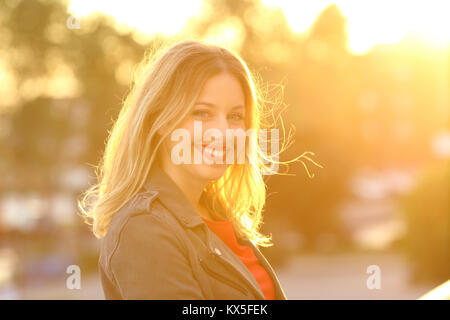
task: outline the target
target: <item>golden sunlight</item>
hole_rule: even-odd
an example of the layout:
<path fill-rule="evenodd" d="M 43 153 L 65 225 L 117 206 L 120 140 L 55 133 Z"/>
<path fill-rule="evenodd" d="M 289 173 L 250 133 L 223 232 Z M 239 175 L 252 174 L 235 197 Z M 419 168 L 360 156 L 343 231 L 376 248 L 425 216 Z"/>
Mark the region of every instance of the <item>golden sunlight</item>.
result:
<path fill-rule="evenodd" d="M 197 0 L 184 1 L 176 0 L 170 0 L 149 2 L 136 0 L 119 1 L 97 0 L 92 0 L 88 1 L 82 0 L 69 0 L 69 11 L 79 17 L 85 17 L 95 12 L 102 12 L 115 18 L 118 23 L 130 27 L 135 27 L 140 31 L 148 34 L 159 33 L 170 35 L 180 32 L 189 18 L 202 12 L 203 0 Z"/>
<path fill-rule="evenodd" d="M 321 11 L 329 5 L 335 3 L 347 19 L 348 49 L 355 54 L 363 54 L 369 51 L 374 45 L 392 43 L 399 41 L 409 33 L 421 38 L 433 46 L 440 46 L 450 43 L 450 19 L 445 18 L 450 10 L 450 2 L 441 0 L 429 1 L 406 1 L 402 0 L 394 1 L 381 0 L 373 1 L 325 0 L 315 1 L 263 0 L 264 4 L 269 7 L 281 7 L 292 29 L 296 32 L 301 33 L 307 31 Z"/>
<path fill-rule="evenodd" d="M 427 1 L 406 1 L 402 0 L 392 1 L 383 0 L 371 1 L 327 0 L 305 1 L 277 0 L 261 0 L 264 5 L 269 8 L 281 8 L 292 30 L 298 33 L 307 32 L 319 13 L 335 2 L 347 20 L 348 44 L 348 50 L 355 54 L 364 54 L 377 44 L 385 44 L 398 42 L 410 33 L 417 37 L 422 37 L 430 46 L 440 46 L 450 41 L 450 19 L 446 19 L 444 15 L 450 11 L 450 2 L 441 0 Z M 207 2 L 203 0 L 184 1 L 180 0 L 171 0 L 150 4 L 146 2 L 135 0 L 129 0 L 125 2 L 119 2 L 103 0 L 70 0 L 69 11 L 79 17 L 85 17 L 95 12 L 102 12 L 115 18 L 117 22 L 125 27 L 137 28 L 141 32 L 148 34 L 159 33 L 171 35 L 181 32 L 189 18 L 201 15 L 206 9 Z M 229 26 L 223 30 L 223 35 L 212 35 L 216 38 L 226 38 L 226 42 L 230 42 L 230 37 L 240 30 L 233 28 L 231 34 Z"/>

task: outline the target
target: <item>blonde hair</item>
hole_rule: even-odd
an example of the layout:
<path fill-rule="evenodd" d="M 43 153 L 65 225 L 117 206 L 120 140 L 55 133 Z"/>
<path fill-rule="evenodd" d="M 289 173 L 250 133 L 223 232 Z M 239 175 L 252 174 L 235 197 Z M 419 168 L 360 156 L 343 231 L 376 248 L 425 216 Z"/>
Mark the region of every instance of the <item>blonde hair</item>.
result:
<path fill-rule="evenodd" d="M 171 123 L 172 130 L 186 116 L 193 106 L 205 81 L 213 75 L 223 72 L 231 73 L 239 81 L 245 94 L 246 106 L 246 126 L 258 132 L 263 124 L 264 113 L 261 94 L 245 62 L 236 54 L 225 48 L 199 41 L 186 40 L 177 43 L 164 50 L 157 50 L 146 57 L 138 68 L 130 91 L 110 132 L 103 157 L 96 171 L 98 183 L 87 190 L 78 205 L 87 222 L 92 225 L 94 235 L 99 238 L 105 235 L 113 215 L 138 193 L 145 184 L 161 143 L 169 135 L 161 136 L 156 133 L 161 127 Z M 259 232 L 266 195 L 266 187 L 263 177 L 263 170 L 272 165 L 274 160 L 261 151 L 257 139 L 250 139 L 252 152 L 247 152 L 245 164 L 234 164 L 229 166 L 221 178 L 205 187 L 205 193 L 215 208 L 218 203 L 223 208 L 227 217 L 232 221 L 234 228 L 238 234 L 261 246 L 272 246 L 271 237 L 265 236 Z M 297 161 L 302 156 L 290 161 Z"/>

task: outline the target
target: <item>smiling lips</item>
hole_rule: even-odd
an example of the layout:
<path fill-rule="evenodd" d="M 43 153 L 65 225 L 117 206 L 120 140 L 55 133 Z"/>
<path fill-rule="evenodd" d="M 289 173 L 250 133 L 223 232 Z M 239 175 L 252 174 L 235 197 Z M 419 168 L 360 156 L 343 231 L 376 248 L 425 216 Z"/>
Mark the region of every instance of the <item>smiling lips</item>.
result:
<path fill-rule="evenodd" d="M 218 146 L 213 143 L 208 143 L 210 144 L 202 144 L 202 153 L 203 157 L 209 159 L 210 161 L 208 162 L 215 162 L 222 159 L 222 163 L 225 163 L 227 151 L 227 147 L 222 147 L 222 149 L 219 149 Z"/>

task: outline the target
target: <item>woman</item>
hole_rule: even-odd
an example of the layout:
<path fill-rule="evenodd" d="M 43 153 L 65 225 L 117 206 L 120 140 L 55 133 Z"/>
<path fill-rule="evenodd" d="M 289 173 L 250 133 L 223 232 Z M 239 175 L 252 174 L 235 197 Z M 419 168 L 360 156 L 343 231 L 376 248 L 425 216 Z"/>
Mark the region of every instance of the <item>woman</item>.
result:
<path fill-rule="evenodd" d="M 89 189 L 80 205 L 84 214 L 92 220 L 93 232 L 101 241 L 99 267 L 105 298 L 111 299 L 287 299 L 272 268 L 256 246 L 271 246 L 270 238 L 259 233 L 265 199 L 265 186 L 262 176 L 273 159 L 264 155 L 253 134 L 260 129 L 261 118 L 259 101 L 253 80 L 245 63 L 235 54 L 224 48 L 196 41 L 183 41 L 172 46 L 151 61 L 146 62 L 123 106 L 110 134 L 100 169 L 99 184 Z M 225 139 L 227 132 L 241 133 Z M 207 131 L 215 133 L 208 137 L 204 135 Z"/>

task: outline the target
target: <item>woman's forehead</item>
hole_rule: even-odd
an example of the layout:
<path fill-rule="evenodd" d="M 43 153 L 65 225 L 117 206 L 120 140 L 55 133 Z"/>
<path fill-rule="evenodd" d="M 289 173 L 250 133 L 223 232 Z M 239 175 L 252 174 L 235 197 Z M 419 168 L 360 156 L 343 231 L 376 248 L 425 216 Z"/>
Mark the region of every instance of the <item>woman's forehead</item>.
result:
<path fill-rule="evenodd" d="M 196 104 L 201 103 L 214 107 L 218 107 L 225 106 L 229 108 L 232 108 L 240 106 L 245 106 L 245 93 L 239 81 L 233 76 L 227 73 L 221 73 L 221 74 L 214 76 L 207 80 L 201 90 L 197 99 Z"/>

